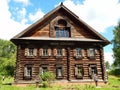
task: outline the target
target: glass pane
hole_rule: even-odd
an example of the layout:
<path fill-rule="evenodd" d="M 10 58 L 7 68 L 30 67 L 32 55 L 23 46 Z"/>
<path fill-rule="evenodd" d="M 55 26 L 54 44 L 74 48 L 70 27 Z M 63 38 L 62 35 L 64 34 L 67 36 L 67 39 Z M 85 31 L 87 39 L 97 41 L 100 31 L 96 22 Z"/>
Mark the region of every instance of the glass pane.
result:
<path fill-rule="evenodd" d="M 65 37 L 69 37 L 69 33 L 68 30 L 65 30 Z"/>
<path fill-rule="evenodd" d="M 82 68 L 80 67 L 78 67 L 78 76 L 82 76 Z"/>
<path fill-rule="evenodd" d="M 57 49 L 57 55 L 61 56 L 62 54 L 62 49 L 58 48 L 60 49 Z"/>
<path fill-rule="evenodd" d="M 92 47 L 90 50 L 90 56 L 94 56 L 95 54 L 94 49 Z"/>
<path fill-rule="evenodd" d="M 56 30 L 56 37 L 59 37 L 59 30 Z"/>
<path fill-rule="evenodd" d="M 67 30 L 62 29 L 64 30 L 56 30 L 56 37 L 69 37 L 69 31 Z"/>
<path fill-rule="evenodd" d="M 34 49 L 33 48 L 29 48 L 29 56 L 33 56 L 34 54 Z"/>
<path fill-rule="evenodd" d="M 31 67 L 27 67 L 27 71 L 26 76 L 31 76 L 32 72 L 32 68 Z"/>
<path fill-rule="evenodd" d="M 45 73 L 47 71 L 47 67 L 42 67 L 42 73 Z"/>
<path fill-rule="evenodd" d="M 76 55 L 79 56 L 81 55 L 81 49 L 80 48 L 76 48 Z"/>
<path fill-rule="evenodd" d="M 62 75 L 62 70 L 63 69 L 59 68 L 58 67 L 57 72 L 58 77 L 61 77 Z"/>
<path fill-rule="evenodd" d="M 47 49 L 43 49 L 43 56 L 47 56 L 48 54 L 48 50 Z"/>

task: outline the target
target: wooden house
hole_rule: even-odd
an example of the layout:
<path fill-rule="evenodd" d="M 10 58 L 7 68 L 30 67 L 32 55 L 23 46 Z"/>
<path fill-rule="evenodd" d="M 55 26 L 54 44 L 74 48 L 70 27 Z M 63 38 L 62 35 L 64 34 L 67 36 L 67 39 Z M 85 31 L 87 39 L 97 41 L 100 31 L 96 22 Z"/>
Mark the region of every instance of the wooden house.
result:
<path fill-rule="evenodd" d="M 50 12 L 45 15 L 39 20 L 14 37 L 10 40 L 17 46 L 16 67 L 15 74 L 14 78 L 16 83 L 34 83 L 36 79 L 37 76 L 41 73 L 41 74 L 47 71 L 49 71 L 53 72 L 56 76 L 56 80 L 58 81 L 79 82 L 85 82 L 91 81 L 92 76 L 93 74 L 97 74 L 99 79 L 99 81 L 104 81 L 107 79 L 105 66 L 104 59 L 104 54 L 103 47 L 110 43 L 109 42 L 109 41 L 91 27 L 83 21 L 76 15 L 66 7 L 62 4 L 61 4 L 54 9 Z"/>

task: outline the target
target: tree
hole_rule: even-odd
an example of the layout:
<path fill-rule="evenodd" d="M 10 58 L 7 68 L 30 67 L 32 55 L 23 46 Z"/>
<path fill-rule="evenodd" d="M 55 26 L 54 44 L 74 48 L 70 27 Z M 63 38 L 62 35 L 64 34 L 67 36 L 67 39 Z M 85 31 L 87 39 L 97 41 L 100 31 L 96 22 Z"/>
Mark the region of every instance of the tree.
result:
<path fill-rule="evenodd" d="M 106 69 L 110 69 L 110 64 L 107 60 L 105 63 L 106 67 Z"/>
<path fill-rule="evenodd" d="M 113 31 L 114 37 L 112 41 L 113 45 L 113 49 L 114 57 L 115 61 L 114 59 L 114 65 L 116 66 L 120 65 L 120 21 L 117 26 L 115 26 Z"/>
<path fill-rule="evenodd" d="M 3 75 L 9 75 L 13 76 L 14 72 L 15 61 L 16 55 L 16 47 L 12 42 L 5 40 L 0 39 L 0 74 Z"/>

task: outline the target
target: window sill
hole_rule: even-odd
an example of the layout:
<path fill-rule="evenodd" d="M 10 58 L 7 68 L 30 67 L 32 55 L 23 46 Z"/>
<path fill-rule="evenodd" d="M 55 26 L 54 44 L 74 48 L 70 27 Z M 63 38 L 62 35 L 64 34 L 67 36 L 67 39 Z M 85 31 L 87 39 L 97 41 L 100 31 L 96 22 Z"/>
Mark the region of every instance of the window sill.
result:
<path fill-rule="evenodd" d="M 30 76 L 24 76 L 24 80 L 31 80 L 33 78 Z"/>
<path fill-rule="evenodd" d="M 26 58 L 35 58 L 35 56 L 26 56 Z"/>
<path fill-rule="evenodd" d="M 58 76 L 57 79 L 63 79 L 63 76 Z"/>
<path fill-rule="evenodd" d="M 41 56 L 41 58 L 49 58 L 49 56 Z"/>
<path fill-rule="evenodd" d="M 76 76 L 76 79 L 83 79 L 83 76 Z"/>
<path fill-rule="evenodd" d="M 81 56 L 75 56 L 76 61 L 78 59 L 83 59 L 83 57 Z"/>
<path fill-rule="evenodd" d="M 95 60 L 95 56 L 91 56 L 87 58 L 91 59 L 89 60 Z"/>
<path fill-rule="evenodd" d="M 58 55 L 54 57 L 58 58 L 63 58 L 63 56 L 61 55 Z"/>

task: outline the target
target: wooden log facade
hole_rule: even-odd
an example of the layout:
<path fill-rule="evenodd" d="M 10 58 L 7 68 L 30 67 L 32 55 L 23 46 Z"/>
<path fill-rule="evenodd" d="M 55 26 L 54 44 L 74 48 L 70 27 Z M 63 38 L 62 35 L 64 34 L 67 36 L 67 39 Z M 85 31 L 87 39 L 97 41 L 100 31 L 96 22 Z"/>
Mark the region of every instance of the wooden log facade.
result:
<path fill-rule="evenodd" d="M 62 4 L 61 4 L 43 17 L 43 18 L 39 20 L 29 27 L 11 39 L 11 41 L 17 45 L 17 58 L 16 63 L 15 78 L 15 82 L 18 83 L 22 82 L 33 83 L 35 82 L 37 76 L 47 71 L 49 71 L 53 72 L 56 76 L 56 80 L 61 81 L 67 81 L 71 82 L 78 81 L 82 82 L 85 81 L 89 81 L 93 78 L 92 77 L 93 74 L 97 74 L 99 79 L 99 80 L 103 81 L 106 80 L 106 74 L 104 60 L 104 54 L 103 47 L 108 44 L 110 42 L 101 35 L 80 19 L 72 12 Z"/>

